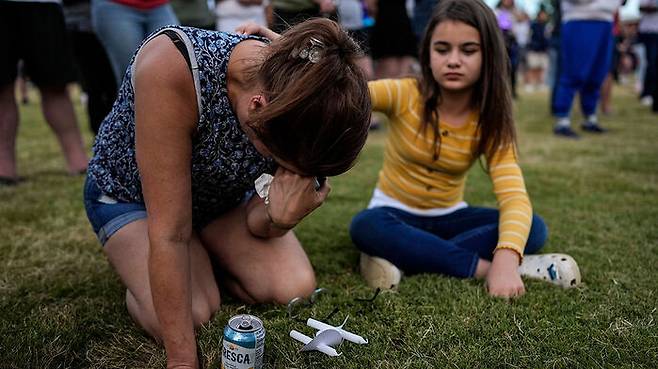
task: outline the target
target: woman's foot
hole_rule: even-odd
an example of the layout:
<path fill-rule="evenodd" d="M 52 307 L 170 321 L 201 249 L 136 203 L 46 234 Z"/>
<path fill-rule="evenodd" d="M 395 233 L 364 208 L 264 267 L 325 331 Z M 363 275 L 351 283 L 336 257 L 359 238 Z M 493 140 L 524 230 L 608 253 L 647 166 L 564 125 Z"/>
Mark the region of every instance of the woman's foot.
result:
<path fill-rule="evenodd" d="M 397 289 L 401 279 L 402 273 L 395 265 L 384 259 L 377 257 L 370 256 L 364 253 L 361 253 L 360 260 L 360 270 L 361 274 L 371 288 L 379 288 L 383 290 L 388 289 Z"/>
<path fill-rule="evenodd" d="M 525 255 L 523 261 L 518 270 L 521 275 L 525 277 L 545 280 L 549 282 L 565 288 L 570 288 L 575 287 L 581 284 L 581 276 L 579 268 L 576 262 L 571 256 L 564 254 L 540 254 L 538 255 Z"/>

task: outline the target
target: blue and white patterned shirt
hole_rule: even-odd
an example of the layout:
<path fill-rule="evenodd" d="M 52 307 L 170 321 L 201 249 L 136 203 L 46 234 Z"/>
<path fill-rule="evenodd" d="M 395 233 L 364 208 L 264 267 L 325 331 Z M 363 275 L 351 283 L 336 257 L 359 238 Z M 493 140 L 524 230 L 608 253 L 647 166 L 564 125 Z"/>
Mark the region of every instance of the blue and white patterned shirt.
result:
<path fill-rule="evenodd" d="M 253 36 L 231 34 L 185 27 L 166 27 L 176 32 L 185 43 L 191 62 L 197 96 L 199 119 L 193 141 L 191 165 L 193 225 L 198 229 L 228 210 L 238 205 L 253 188 L 255 179 L 265 172 L 270 173 L 275 169 L 274 161 L 264 157 L 258 152 L 242 130 L 229 100 L 227 88 L 228 63 L 231 52 L 238 43 Z M 119 96 L 111 111 L 103 122 L 93 147 L 94 155 L 89 165 L 89 173 L 104 194 L 124 202 L 144 202 L 140 177 L 135 154 L 135 130 L 134 87 L 132 81 L 133 58 L 119 91 Z M 167 147 L 162 147 L 162 159 L 166 161 Z M 149 38 L 161 33 L 160 29 Z"/>

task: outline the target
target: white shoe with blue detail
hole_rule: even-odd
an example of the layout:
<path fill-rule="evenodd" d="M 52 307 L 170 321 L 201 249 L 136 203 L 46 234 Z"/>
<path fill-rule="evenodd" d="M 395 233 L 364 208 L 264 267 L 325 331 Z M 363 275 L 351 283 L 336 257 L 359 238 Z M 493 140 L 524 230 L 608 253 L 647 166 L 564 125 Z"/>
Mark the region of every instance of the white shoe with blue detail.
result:
<path fill-rule="evenodd" d="M 544 280 L 550 283 L 555 284 L 564 288 L 578 287 L 581 283 L 581 274 L 578 265 L 572 256 L 564 254 L 553 253 L 551 254 L 525 255 L 521 264 L 518 269 L 520 275 L 525 277 Z"/>

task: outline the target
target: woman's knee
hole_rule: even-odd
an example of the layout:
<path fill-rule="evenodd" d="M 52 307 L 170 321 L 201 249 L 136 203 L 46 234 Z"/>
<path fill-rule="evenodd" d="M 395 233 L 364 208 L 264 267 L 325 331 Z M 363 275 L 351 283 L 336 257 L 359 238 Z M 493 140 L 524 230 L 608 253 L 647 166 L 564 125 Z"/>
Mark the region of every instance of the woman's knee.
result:
<path fill-rule="evenodd" d="M 220 304 L 220 296 L 217 288 L 211 288 L 206 291 L 199 292 L 194 294 L 192 300 L 192 316 L 195 327 L 198 327 L 210 320 L 215 313 L 219 310 Z"/>
<path fill-rule="evenodd" d="M 282 272 L 283 268 L 279 270 L 275 268 L 270 270 L 269 277 L 264 279 L 256 286 L 242 286 L 254 303 L 271 303 L 286 304 L 295 297 L 305 297 L 310 295 L 316 287 L 316 281 L 313 269 L 310 267 L 302 267 L 291 269 L 287 272 Z"/>
<path fill-rule="evenodd" d="M 272 287 L 273 294 L 270 299 L 272 301 L 279 304 L 286 304 L 295 297 L 307 297 L 311 295 L 317 286 L 314 270 L 310 268 L 302 268 L 294 273 L 294 278 L 290 278 L 289 276 L 281 276 L 275 280 L 276 285 Z"/>

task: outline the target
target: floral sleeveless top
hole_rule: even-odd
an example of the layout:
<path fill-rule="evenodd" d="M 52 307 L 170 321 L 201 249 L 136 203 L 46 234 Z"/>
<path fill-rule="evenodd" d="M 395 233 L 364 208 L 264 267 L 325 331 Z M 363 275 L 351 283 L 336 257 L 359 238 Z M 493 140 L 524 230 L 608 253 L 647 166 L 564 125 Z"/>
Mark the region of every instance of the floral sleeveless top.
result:
<path fill-rule="evenodd" d="M 254 187 L 254 180 L 264 173 L 272 173 L 275 168 L 274 161 L 264 157 L 257 151 L 240 127 L 229 100 L 227 88 L 228 60 L 233 49 L 240 41 L 254 37 L 183 27 L 171 26 L 166 28 L 175 31 L 185 44 L 189 57 L 197 94 L 199 119 L 193 141 L 191 165 L 192 201 L 193 224 L 197 230 L 228 210 L 238 205 Z M 139 172 L 136 160 L 134 93 L 132 78 L 133 57 L 112 110 L 102 123 L 93 148 L 93 157 L 90 162 L 88 171 L 104 194 L 124 202 L 144 202 Z M 162 157 L 167 158 L 167 147 L 162 147 Z M 146 42 L 164 30 L 155 32 Z"/>

